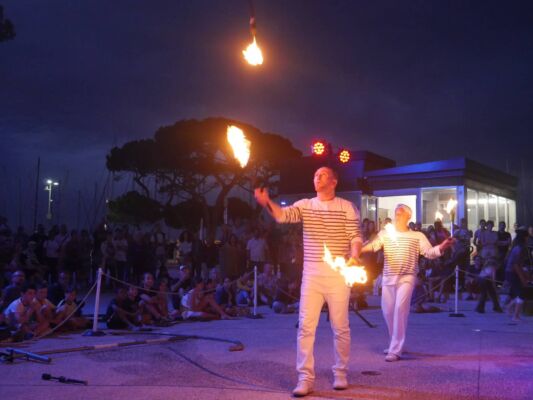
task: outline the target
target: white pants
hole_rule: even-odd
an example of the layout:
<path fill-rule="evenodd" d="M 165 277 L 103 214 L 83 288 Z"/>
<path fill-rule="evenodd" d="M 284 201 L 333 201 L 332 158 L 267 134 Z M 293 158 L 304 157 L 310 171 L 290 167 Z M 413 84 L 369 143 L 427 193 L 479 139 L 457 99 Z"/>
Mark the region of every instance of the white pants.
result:
<path fill-rule="evenodd" d="M 414 289 L 414 276 L 401 277 L 395 284 L 384 284 L 382 288 L 382 298 L 381 302 L 383 315 L 387 325 L 390 339 L 388 352 L 400 356 L 404 345 L 410 306 L 411 297 Z"/>
<path fill-rule="evenodd" d="M 335 364 L 332 369 L 335 376 L 346 376 L 350 349 L 350 332 L 348 314 L 348 309 L 350 293 L 350 289 L 345 283 L 342 277 L 331 277 L 309 276 L 303 276 L 299 314 L 299 322 L 297 340 L 297 364 L 298 380 L 314 381 L 315 376 L 314 369 L 314 357 L 313 352 L 316 330 L 324 300 L 328 305 L 330 322 L 334 337 L 334 348 Z"/>

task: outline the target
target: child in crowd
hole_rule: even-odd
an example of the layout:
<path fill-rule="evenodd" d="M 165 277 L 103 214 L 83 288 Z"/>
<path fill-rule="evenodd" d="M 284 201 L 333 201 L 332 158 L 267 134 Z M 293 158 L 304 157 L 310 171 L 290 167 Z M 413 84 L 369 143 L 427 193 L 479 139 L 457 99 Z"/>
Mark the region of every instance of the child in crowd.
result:
<path fill-rule="evenodd" d="M 251 278 L 251 272 L 246 272 L 238 279 L 236 283 L 237 287 L 237 294 L 236 301 L 238 305 L 248 305 L 248 306 L 252 304 L 253 292 L 253 282 Z"/>
<path fill-rule="evenodd" d="M 162 302 L 162 297 L 158 295 L 158 291 L 154 289 L 154 276 L 150 273 L 145 273 L 143 276 L 142 288 L 139 292 L 140 301 L 139 305 L 142 309 L 142 322 L 145 324 L 155 324 L 161 326 L 168 326 L 169 322 L 168 317 L 168 308 L 167 311 L 167 315 L 165 315 L 166 299 Z"/>
<path fill-rule="evenodd" d="M 109 329 L 126 329 L 137 330 L 140 324 L 140 316 L 137 297 L 137 288 L 131 286 L 127 289 L 124 287 L 118 287 L 116 290 L 116 294 L 115 298 L 111 300 L 106 312 L 106 322 Z"/>
<path fill-rule="evenodd" d="M 203 320 L 220 319 L 232 319 L 215 300 L 213 290 L 214 292 L 214 286 L 206 286 L 206 282 L 198 277 L 193 280 L 194 288 L 187 293 L 182 299 L 183 319 L 197 318 Z"/>
<path fill-rule="evenodd" d="M 36 285 L 37 290 L 36 295 L 33 301 L 35 304 L 36 318 L 39 323 L 47 323 L 48 326 L 57 324 L 56 315 L 56 307 L 48 298 L 48 288 L 46 282 L 42 283 L 43 284 Z"/>
<path fill-rule="evenodd" d="M 66 320 L 64 326 L 68 330 L 75 330 L 82 329 L 86 328 L 90 326 L 90 321 L 85 318 L 81 315 L 80 310 L 75 310 L 78 306 L 78 302 L 76 301 L 77 291 L 72 285 L 65 290 L 65 298 L 58 304 L 57 309 L 57 318 L 56 320 L 58 323 Z"/>
<path fill-rule="evenodd" d="M 25 339 L 29 339 L 36 335 L 39 336 L 47 330 L 49 326 L 47 322 L 37 322 L 36 312 L 37 306 L 34 302 L 36 291 L 35 285 L 31 284 L 29 285 L 25 285 L 21 290 L 21 296 L 15 300 L 4 310 L 4 314 L 7 325 L 13 330 L 19 332 Z"/>

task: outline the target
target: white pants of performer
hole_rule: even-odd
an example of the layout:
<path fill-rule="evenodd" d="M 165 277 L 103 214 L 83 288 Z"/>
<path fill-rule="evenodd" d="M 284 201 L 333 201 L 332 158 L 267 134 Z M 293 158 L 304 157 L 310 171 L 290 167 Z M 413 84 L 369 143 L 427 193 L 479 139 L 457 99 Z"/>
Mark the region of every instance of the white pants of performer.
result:
<path fill-rule="evenodd" d="M 387 325 L 390 339 L 388 352 L 396 355 L 401 356 L 406 336 L 406 332 L 410 308 L 410 304 L 415 282 L 415 275 L 406 275 L 392 278 L 390 277 L 384 277 L 382 291 L 382 297 L 381 302 L 383 315 Z"/>
<path fill-rule="evenodd" d="M 350 349 L 350 332 L 348 314 L 348 309 L 350 294 L 350 289 L 345 283 L 343 277 L 332 277 L 304 276 L 302 282 L 299 315 L 299 323 L 297 339 L 297 371 L 299 380 L 315 381 L 314 366 L 314 356 L 313 351 L 315 339 L 315 334 L 324 302 L 328 303 L 330 322 L 334 337 L 334 348 L 335 364 L 332 369 L 335 376 L 346 376 Z"/>

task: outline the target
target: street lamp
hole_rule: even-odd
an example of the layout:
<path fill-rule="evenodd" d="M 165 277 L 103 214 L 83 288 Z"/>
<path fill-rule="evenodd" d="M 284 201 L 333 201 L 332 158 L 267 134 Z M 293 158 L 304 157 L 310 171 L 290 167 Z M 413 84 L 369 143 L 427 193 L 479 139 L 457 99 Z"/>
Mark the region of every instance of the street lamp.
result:
<path fill-rule="evenodd" d="M 58 186 L 60 184 L 59 183 L 50 179 L 47 179 L 46 182 L 45 190 L 48 191 L 48 204 L 47 219 L 50 220 L 52 219 L 51 207 L 52 199 L 52 191 L 54 186 Z"/>

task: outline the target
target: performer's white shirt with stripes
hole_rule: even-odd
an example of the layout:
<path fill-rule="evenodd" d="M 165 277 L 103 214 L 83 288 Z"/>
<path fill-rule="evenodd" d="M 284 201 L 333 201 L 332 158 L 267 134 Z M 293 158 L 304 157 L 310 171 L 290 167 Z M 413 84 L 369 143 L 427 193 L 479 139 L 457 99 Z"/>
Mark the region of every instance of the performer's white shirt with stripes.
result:
<path fill-rule="evenodd" d="M 350 256 L 352 243 L 356 241 L 362 241 L 359 224 L 360 216 L 359 211 L 354 204 L 347 200 L 337 197 L 327 201 L 321 201 L 316 197 L 311 199 L 303 199 L 296 202 L 291 206 L 282 208 L 282 215 L 277 222 L 284 223 L 303 223 L 304 271 L 304 275 L 336 276 L 340 275 L 326 264 L 322 259 L 324 255 L 324 243 L 335 257 L 340 256 L 344 257 Z"/>
<path fill-rule="evenodd" d="M 418 266 L 419 256 L 421 255 L 429 259 L 433 259 L 441 256 L 441 254 L 439 246 L 432 246 L 424 234 L 417 231 L 396 232 L 396 239 L 392 239 L 385 230 L 381 230 L 375 238 L 370 243 L 373 251 L 377 251 L 383 248 L 384 254 L 383 285 L 392 285 L 398 283 L 399 279 L 407 275 L 414 276 L 418 273 Z"/>

